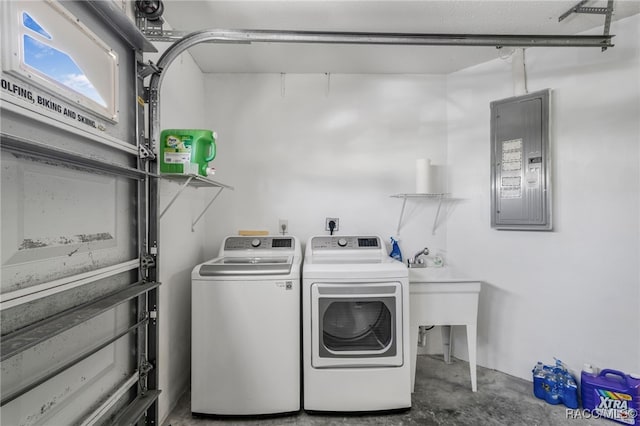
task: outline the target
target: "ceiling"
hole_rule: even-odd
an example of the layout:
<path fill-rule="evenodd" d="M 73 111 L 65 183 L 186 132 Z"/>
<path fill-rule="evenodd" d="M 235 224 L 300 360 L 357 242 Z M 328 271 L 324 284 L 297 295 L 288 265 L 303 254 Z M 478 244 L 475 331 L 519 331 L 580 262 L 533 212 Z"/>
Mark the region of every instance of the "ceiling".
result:
<path fill-rule="evenodd" d="M 573 14 L 559 23 L 558 17 L 577 4 L 579 0 L 493 0 L 384 0 L 281 0 L 277 1 L 219 0 L 164 0 L 164 19 L 174 30 L 189 31 L 204 29 L 251 29 L 420 33 L 469 34 L 498 34 L 573 35 L 586 31 L 601 36 L 605 15 L 587 14 Z M 189 51 L 203 72 L 212 73 L 245 72 L 250 73 L 409 73 L 445 74 L 506 55 L 512 51 L 508 48 L 452 46 L 399 46 L 325 45 L 267 43 L 239 44 L 208 44 L 193 46 Z M 616 35 L 615 21 L 640 12 L 640 0 L 617 0 L 610 33 Z M 603 0 L 590 0 L 584 6 L 605 7 L 607 2 Z"/>

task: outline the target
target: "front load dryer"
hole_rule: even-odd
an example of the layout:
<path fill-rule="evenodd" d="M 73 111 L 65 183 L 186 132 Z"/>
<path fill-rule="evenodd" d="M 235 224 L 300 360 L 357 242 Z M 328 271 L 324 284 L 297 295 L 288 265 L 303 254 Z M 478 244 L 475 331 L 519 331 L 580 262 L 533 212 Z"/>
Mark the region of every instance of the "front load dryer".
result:
<path fill-rule="evenodd" d="M 297 238 L 289 236 L 275 236 L 257 237 L 232 236 L 225 238 L 218 257 L 195 267 L 192 272 L 192 375 L 191 410 L 193 414 L 250 416 L 296 412 L 300 410 L 300 285 L 301 249 Z"/>
<path fill-rule="evenodd" d="M 411 407 L 410 351 L 409 338 L 409 297 L 408 270 L 404 264 L 389 257 L 379 236 L 316 236 L 307 241 L 303 270 L 302 305 L 303 351 L 303 404 L 306 411 L 353 412 L 406 409 Z"/>

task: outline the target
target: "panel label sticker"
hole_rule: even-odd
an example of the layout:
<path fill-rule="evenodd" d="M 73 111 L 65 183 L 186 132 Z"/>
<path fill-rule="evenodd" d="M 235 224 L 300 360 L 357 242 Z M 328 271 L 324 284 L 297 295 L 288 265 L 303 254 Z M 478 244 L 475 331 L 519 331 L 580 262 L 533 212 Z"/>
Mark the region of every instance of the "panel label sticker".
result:
<path fill-rule="evenodd" d="M 502 151 L 502 155 L 500 189 L 500 198 L 505 199 L 522 197 L 522 176 L 521 174 L 523 167 L 522 161 L 523 157 L 523 141 L 521 138 L 501 142 Z"/>

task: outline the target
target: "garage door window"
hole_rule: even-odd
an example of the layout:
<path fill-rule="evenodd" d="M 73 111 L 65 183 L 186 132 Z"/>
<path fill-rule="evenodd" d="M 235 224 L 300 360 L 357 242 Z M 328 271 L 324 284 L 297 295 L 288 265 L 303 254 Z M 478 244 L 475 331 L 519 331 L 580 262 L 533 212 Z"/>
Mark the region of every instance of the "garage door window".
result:
<path fill-rule="evenodd" d="M 12 2 L 13 13 L 9 14 L 12 18 L 5 27 L 14 27 L 4 34 L 9 39 L 14 53 L 9 71 L 27 77 L 33 82 L 60 93 L 73 102 L 113 121 L 117 121 L 118 110 L 116 106 L 118 56 L 92 32 L 57 2 Z"/>

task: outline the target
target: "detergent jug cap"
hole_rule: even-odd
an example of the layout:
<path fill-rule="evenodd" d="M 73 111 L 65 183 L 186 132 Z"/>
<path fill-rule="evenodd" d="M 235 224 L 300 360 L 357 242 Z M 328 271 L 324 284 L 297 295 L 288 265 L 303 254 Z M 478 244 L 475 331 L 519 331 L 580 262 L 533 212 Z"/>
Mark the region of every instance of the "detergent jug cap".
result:
<path fill-rule="evenodd" d="M 583 371 L 587 373 L 592 374 L 594 373 L 594 370 L 591 364 L 585 363 L 583 366 Z"/>

